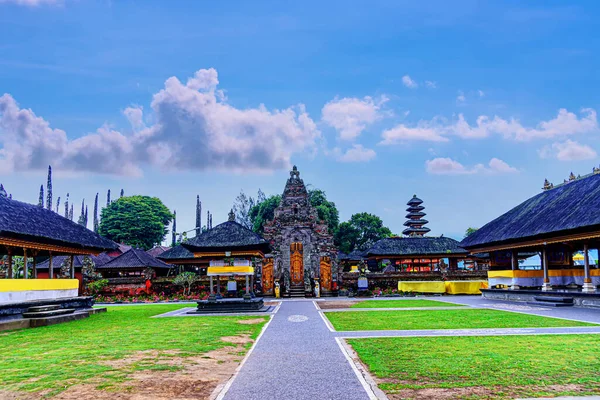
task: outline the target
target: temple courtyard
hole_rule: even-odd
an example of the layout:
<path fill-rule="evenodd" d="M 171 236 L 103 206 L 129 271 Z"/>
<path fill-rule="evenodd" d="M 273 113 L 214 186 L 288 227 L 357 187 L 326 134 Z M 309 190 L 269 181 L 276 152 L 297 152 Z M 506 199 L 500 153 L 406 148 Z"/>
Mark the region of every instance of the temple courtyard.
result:
<path fill-rule="evenodd" d="M 277 398 L 304 399 L 327 398 L 362 399 L 442 399 L 465 398 L 472 399 L 587 396 L 600 392 L 600 358 L 597 353 L 600 343 L 600 312 L 584 308 L 546 308 L 469 296 L 445 296 L 439 297 L 388 299 L 370 299 L 270 300 L 271 310 L 265 314 L 233 314 L 229 316 L 186 314 L 195 304 L 166 304 L 110 306 L 107 313 L 92 315 L 88 319 L 34 329 L 1 332 L 0 350 L 1 398 L 14 399 L 143 399 L 264 399 Z"/>

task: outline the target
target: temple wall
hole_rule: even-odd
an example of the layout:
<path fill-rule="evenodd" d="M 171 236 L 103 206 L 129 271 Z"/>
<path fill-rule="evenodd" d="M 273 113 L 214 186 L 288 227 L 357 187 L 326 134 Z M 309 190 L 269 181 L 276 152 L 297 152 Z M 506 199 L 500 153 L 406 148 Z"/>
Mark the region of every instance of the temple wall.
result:
<path fill-rule="evenodd" d="M 76 279 L 4 279 L 0 281 L 0 303 L 7 303 L 27 301 L 55 299 L 59 298 L 78 297 L 79 281 Z"/>

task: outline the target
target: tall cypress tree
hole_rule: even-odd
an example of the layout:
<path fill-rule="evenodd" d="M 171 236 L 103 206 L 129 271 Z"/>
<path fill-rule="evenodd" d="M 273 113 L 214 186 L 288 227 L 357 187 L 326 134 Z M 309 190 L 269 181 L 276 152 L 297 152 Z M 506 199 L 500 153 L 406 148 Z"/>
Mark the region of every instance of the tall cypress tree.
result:
<path fill-rule="evenodd" d="M 64 207 L 64 216 L 65 218 L 69 218 L 69 193 L 67 193 L 66 198 L 65 204 Z"/>
<path fill-rule="evenodd" d="M 87 229 L 88 221 L 88 208 L 86 204 L 84 217 L 85 221 L 85 225 L 84 225 Z"/>
<path fill-rule="evenodd" d="M 111 201 L 111 192 L 109 188 L 107 192 L 107 197 L 106 206 L 108 207 L 110 205 Z"/>
<path fill-rule="evenodd" d="M 74 218 L 74 207 L 72 203 L 71 205 L 69 214 L 69 218 L 72 222 Z"/>
<path fill-rule="evenodd" d="M 56 207 L 56 211 L 57 215 L 59 213 L 59 209 L 61 197 L 60 196 L 57 198 Z"/>
<path fill-rule="evenodd" d="M 173 217 L 172 236 L 172 246 L 173 248 L 176 244 L 176 210 L 174 210 L 173 213 Z"/>
<path fill-rule="evenodd" d="M 47 188 L 47 194 L 46 207 L 48 210 L 52 210 L 52 203 L 53 205 L 52 198 L 52 173 L 51 166 L 48 167 Z"/>
<path fill-rule="evenodd" d="M 197 195 L 196 214 L 196 236 L 199 236 L 201 233 L 201 219 L 202 207 L 201 202 L 199 198 L 199 195 Z"/>
<path fill-rule="evenodd" d="M 120 193 L 120 197 L 123 197 L 124 195 L 124 189 L 121 189 Z"/>
<path fill-rule="evenodd" d="M 210 226 L 212 230 L 213 227 L 213 216 L 211 212 L 210 219 Z"/>
<path fill-rule="evenodd" d="M 44 207 L 44 189 L 43 185 L 40 186 L 39 201 L 38 206 L 43 207 Z"/>
<path fill-rule="evenodd" d="M 83 199 L 82 202 L 81 208 L 80 215 L 78 219 L 78 224 L 82 225 L 87 227 L 86 221 L 85 210 L 85 199 Z"/>
<path fill-rule="evenodd" d="M 97 233 L 98 231 L 99 224 L 98 215 L 98 194 L 97 192 L 95 199 L 94 206 L 93 225 L 93 231 Z"/>
<path fill-rule="evenodd" d="M 207 214 L 206 227 L 208 231 L 210 228 L 210 211 L 207 210 Z"/>

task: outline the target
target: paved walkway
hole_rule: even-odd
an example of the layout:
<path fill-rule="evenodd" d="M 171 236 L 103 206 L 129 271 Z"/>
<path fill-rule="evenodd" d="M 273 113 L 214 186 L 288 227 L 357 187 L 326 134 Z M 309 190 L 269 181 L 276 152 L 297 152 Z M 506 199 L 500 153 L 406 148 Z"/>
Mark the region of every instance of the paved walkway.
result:
<path fill-rule="evenodd" d="M 369 399 L 368 395 L 335 339 L 335 335 L 330 332 L 312 301 L 284 301 L 255 347 L 224 397 L 226 400 L 251 399 L 343 399 L 347 400 L 362 399 Z"/>

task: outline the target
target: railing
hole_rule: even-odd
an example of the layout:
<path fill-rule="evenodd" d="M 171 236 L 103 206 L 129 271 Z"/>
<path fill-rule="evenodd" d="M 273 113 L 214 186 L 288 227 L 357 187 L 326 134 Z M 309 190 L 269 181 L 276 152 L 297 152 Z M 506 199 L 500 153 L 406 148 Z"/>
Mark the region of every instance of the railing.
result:
<path fill-rule="evenodd" d="M 224 260 L 211 260 L 209 265 L 211 266 L 209 267 L 224 267 L 231 266 L 229 262 L 225 262 Z M 238 266 L 242 267 L 246 267 L 251 266 L 251 264 L 250 260 L 237 259 L 233 261 L 233 266 L 238 267 Z"/>

